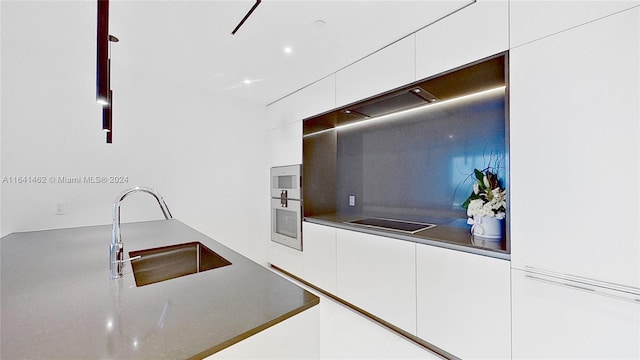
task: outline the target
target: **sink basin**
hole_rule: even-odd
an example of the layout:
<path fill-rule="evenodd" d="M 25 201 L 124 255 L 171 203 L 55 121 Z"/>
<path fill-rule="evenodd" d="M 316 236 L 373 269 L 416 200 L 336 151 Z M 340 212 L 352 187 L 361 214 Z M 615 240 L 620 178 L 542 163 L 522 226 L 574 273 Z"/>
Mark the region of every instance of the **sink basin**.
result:
<path fill-rule="evenodd" d="M 199 242 L 192 242 L 181 244 L 129 252 L 130 258 L 141 257 L 131 261 L 136 285 L 138 287 L 201 272 L 210 270 L 229 265 L 231 265 L 231 263 Z"/>

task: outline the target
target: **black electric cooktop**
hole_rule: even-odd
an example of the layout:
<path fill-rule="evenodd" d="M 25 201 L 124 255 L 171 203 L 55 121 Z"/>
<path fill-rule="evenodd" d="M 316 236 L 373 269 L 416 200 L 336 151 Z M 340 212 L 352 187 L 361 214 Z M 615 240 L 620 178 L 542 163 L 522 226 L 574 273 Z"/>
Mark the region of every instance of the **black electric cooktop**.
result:
<path fill-rule="evenodd" d="M 422 223 L 388 219 L 378 218 L 367 218 L 363 219 L 347 222 L 351 224 L 382 229 L 398 231 L 412 234 L 417 232 L 431 228 L 435 226 L 434 224 Z"/>

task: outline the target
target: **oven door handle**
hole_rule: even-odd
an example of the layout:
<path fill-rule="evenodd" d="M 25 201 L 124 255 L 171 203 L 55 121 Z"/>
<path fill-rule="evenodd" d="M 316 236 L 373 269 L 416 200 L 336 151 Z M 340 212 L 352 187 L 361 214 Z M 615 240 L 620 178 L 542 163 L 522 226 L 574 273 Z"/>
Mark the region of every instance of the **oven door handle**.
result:
<path fill-rule="evenodd" d="M 282 190 L 280 196 L 280 201 L 281 207 L 288 207 L 288 195 L 287 190 Z"/>

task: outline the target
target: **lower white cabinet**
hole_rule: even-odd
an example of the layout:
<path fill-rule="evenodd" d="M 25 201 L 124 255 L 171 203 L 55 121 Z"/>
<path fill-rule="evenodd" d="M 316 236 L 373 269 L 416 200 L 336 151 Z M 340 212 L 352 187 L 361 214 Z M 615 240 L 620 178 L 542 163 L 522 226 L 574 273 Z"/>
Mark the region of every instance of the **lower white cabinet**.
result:
<path fill-rule="evenodd" d="M 545 359 L 640 359 L 640 302 L 629 292 L 616 292 L 585 283 L 513 269 L 512 273 L 513 323 L 513 359 L 526 358 Z"/>
<path fill-rule="evenodd" d="M 416 294 L 415 243 L 387 238 L 363 233 L 337 229 L 337 295 L 347 301 L 413 334 L 416 334 Z"/>
<path fill-rule="evenodd" d="M 292 317 L 255 334 L 206 358 L 208 360 L 219 359 L 320 359 L 320 306 L 317 305 Z"/>
<path fill-rule="evenodd" d="M 426 341 L 464 359 L 475 358 L 507 359 L 511 357 L 510 278 L 510 261 L 481 256 L 427 245 L 418 244 L 416 249 L 417 275 L 417 335 Z"/>
<path fill-rule="evenodd" d="M 509 261 L 453 250 L 316 224 L 303 222 L 303 253 L 273 242 L 271 263 L 424 340 L 460 358 L 479 358 L 506 359 L 511 357 L 511 267 Z"/>
<path fill-rule="evenodd" d="M 270 248 L 269 263 L 278 267 L 324 290 L 336 294 L 336 287 L 337 269 L 336 228 L 316 224 L 307 222 L 303 222 L 303 251 L 299 251 L 283 245 L 274 242 L 270 242 Z"/>
<path fill-rule="evenodd" d="M 304 271 L 304 263 L 303 252 L 269 240 L 269 245 L 270 249 L 269 254 L 269 263 L 278 267 L 298 277 L 303 277 Z"/>
<path fill-rule="evenodd" d="M 337 255 L 336 242 L 336 228 L 307 222 L 303 222 L 303 240 L 304 274 L 303 279 L 324 290 L 332 293 L 336 293 L 336 259 Z"/>

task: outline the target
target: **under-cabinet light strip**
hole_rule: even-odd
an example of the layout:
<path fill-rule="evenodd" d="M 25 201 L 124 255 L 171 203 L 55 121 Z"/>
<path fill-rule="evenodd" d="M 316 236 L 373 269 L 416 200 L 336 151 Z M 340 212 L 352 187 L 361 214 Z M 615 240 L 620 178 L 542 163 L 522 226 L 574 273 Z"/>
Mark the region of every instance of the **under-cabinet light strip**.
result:
<path fill-rule="evenodd" d="M 369 125 L 373 123 L 376 123 L 387 120 L 414 112 L 429 109 L 433 109 L 456 102 L 467 100 L 485 95 L 489 95 L 494 93 L 498 93 L 505 90 L 506 86 L 505 85 L 498 87 L 489 89 L 450 99 L 425 104 L 414 108 L 403 110 L 393 113 L 371 118 L 364 120 L 343 125 L 335 126 L 337 127 L 322 130 L 304 135 L 302 137 L 308 137 L 318 135 L 327 132 L 336 130 L 337 131 L 360 126 Z"/>

